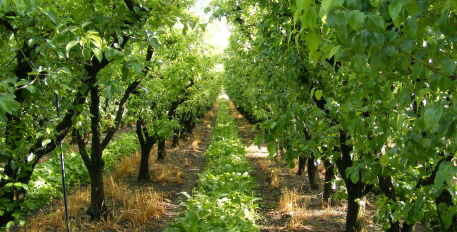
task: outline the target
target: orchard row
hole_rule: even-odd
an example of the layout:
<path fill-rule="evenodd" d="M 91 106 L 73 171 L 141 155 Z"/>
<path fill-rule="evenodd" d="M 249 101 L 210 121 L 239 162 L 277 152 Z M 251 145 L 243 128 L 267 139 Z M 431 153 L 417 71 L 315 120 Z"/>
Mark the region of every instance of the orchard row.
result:
<path fill-rule="evenodd" d="M 271 157 L 280 154 L 292 167 L 295 159 L 322 160 L 327 170 L 323 201 L 331 200 L 333 192 L 331 182 L 335 182 L 334 170 L 340 178 L 348 203 L 346 222 L 346 232 L 365 231 L 364 215 L 365 197 L 371 192 L 376 193 L 378 215 L 374 218 L 387 231 L 413 231 L 416 223 L 424 223 L 431 227 L 438 227 L 442 231 L 455 231 L 457 227 L 456 186 L 454 179 L 456 172 L 457 128 L 456 70 L 456 55 L 455 44 L 457 40 L 457 5 L 455 1 L 415 0 L 364 1 L 360 0 L 301 0 L 255 1 L 215 0 L 208 9 L 216 20 L 225 17 L 232 27 L 232 35 L 224 56 L 225 86 L 232 102 L 261 130 L 255 141 L 260 145 L 266 140 Z"/>
<path fill-rule="evenodd" d="M 103 156 L 117 130 L 123 125 L 134 123 L 141 150 L 141 162 L 138 180 L 145 180 L 149 178 L 148 158 L 153 144 L 158 143 L 159 159 L 165 158 L 164 141 L 173 134 L 175 144 L 191 130 L 197 121 L 212 105 L 220 92 L 219 75 L 215 68 L 218 61 L 215 51 L 205 40 L 205 24 L 199 23 L 199 19 L 188 11 L 193 1 L 171 1 L 151 0 L 138 2 L 129 0 L 97 1 L 23 0 L 3 0 L 0 5 L 0 133 L 0 227 L 10 227 L 17 221 L 23 211 L 36 207 L 24 200 L 29 188 L 29 183 L 37 165 L 47 154 L 69 153 L 69 145 L 63 141 L 71 141 L 76 144 L 90 180 L 91 188 L 91 197 L 87 212 L 95 220 L 107 215 L 105 201 L 102 172 L 105 166 L 113 164 Z M 71 173 L 81 174 L 83 170 L 77 170 Z"/>

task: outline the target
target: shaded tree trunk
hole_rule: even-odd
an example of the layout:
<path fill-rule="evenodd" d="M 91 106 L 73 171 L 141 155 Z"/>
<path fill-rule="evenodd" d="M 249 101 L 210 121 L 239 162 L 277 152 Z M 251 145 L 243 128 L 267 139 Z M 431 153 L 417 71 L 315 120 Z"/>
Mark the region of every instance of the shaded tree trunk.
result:
<path fill-rule="evenodd" d="M 364 221 L 365 215 L 365 204 L 360 203 L 366 201 L 365 197 L 363 193 L 363 186 L 355 184 L 348 188 L 348 205 L 346 221 L 346 232 L 363 232 L 367 231 L 366 226 Z M 351 187 L 355 187 L 355 189 L 351 189 Z M 362 182 L 357 182 L 360 183 Z"/>
<path fill-rule="evenodd" d="M 136 132 L 140 142 L 141 152 L 141 157 L 138 177 L 138 181 L 147 180 L 149 180 L 150 176 L 149 175 L 149 162 L 150 152 L 153 146 L 156 142 L 157 141 L 157 137 L 150 136 L 147 131 L 147 127 L 143 124 L 146 123 L 141 118 L 137 120 Z"/>
<path fill-rule="evenodd" d="M 101 162 L 100 164 L 92 166 L 89 173 L 90 174 L 91 188 L 90 204 L 86 214 L 90 215 L 94 219 L 98 219 L 102 217 L 106 220 L 108 214 L 108 210 L 105 204 L 104 193 L 103 177 L 102 173 L 103 169 Z"/>
<path fill-rule="evenodd" d="M 344 130 L 340 130 L 340 139 L 341 157 L 336 160 L 336 165 L 341 176 L 345 183 L 348 195 L 348 206 L 346 220 L 346 225 L 345 232 L 366 232 L 366 226 L 364 221 L 365 215 L 365 197 L 372 189 L 375 185 L 367 185 L 362 182 L 360 178 L 361 174 L 359 174 L 359 180 L 355 183 L 349 178 L 346 177 L 346 169 L 353 166 L 353 162 L 351 158 L 350 154 L 352 150 L 352 145 L 346 145 L 347 138 L 347 134 Z"/>
<path fill-rule="evenodd" d="M 304 174 L 306 168 L 306 164 L 307 158 L 302 158 L 304 157 L 299 156 L 299 164 L 298 171 L 296 175 L 300 175 Z"/>
<path fill-rule="evenodd" d="M 315 163 L 315 160 L 314 155 L 311 155 L 311 157 L 308 157 L 308 175 L 311 188 L 316 190 L 320 189 L 320 180 L 319 171 Z"/>
<path fill-rule="evenodd" d="M 179 134 L 180 130 L 179 129 L 175 129 L 174 131 L 173 140 L 171 147 L 172 148 L 174 148 L 178 147 L 179 143 Z"/>
<path fill-rule="evenodd" d="M 331 199 L 334 192 L 333 188 L 332 187 L 332 180 L 335 178 L 334 167 L 327 159 L 323 159 L 326 171 L 325 174 L 325 180 L 323 198 L 324 202 L 329 202 Z"/>
<path fill-rule="evenodd" d="M 163 140 L 159 140 L 158 147 L 158 155 L 157 160 L 164 160 L 166 154 L 165 151 L 165 141 L 166 141 L 164 138 Z"/>

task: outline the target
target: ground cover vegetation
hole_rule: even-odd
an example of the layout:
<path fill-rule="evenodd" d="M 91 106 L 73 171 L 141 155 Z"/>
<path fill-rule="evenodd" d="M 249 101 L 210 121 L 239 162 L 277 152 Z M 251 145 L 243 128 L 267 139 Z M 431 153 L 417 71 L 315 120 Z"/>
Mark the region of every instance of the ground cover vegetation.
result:
<path fill-rule="evenodd" d="M 258 231 L 254 223 L 257 217 L 256 211 L 257 205 L 256 200 L 258 199 L 253 195 L 254 181 L 250 173 L 252 169 L 245 155 L 246 152 L 238 136 L 238 128 L 232 116 L 229 112 L 226 99 L 222 99 L 211 139 L 211 143 L 204 154 L 208 162 L 206 170 L 199 174 L 198 186 L 193 190 L 192 195 L 186 194 L 189 199 L 181 204 L 187 207 L 183 217 L 177 219 L 173 226 L 164 231 Z"/>
<path fill-rule="evenodd" d="M 314 1 L 308 0 L 280 1 L 214 1 L 208 9 L 216 20 L 225 17 L 232 27 L 230 42 L 225 54 L 225 87 L 229 96 L 241 112 L 252 122 L 258 122 L 259 133 L 255 140 L 258 145 L 267 142 L 270 156 L 287 161 L 292 168 L 296 159 L 301 167 L 307 159 L 311 187 L 321 188 L 314 184 L 320 176 L 313 174 L 316 159 L 324 162 L 326 170 L 323 201 L 327 202 L 335 198 L 332 187 L 337 173 L 341 181 L 336 181 L 343 191 L 336 193 L 347 198 L 346 231 L 367 231 L 364 220 L 366 196 L 375 189 L 378 214 L 373 220 L 381 224 L 386 231 L 413 231 L 416 224 L 423 222 L 442 231 L 456 231 L 455 173 L 456 135 L 455 68 L 456 14 L 457 6 L 454 1 L 371 1 L 333 0 Z"/>
<path fill-rule="evenodd" d="M 70 153 L 70 145 L 63 140 L 71 134 L 78 148 L 80 158 L 69 160 L 76 162 L 82 161 L 87 171 L 91 185 L 89 206 L 87 213 L 94 219 L 106 218 L 108 211 L 105 204 L 103 170 L 109 168 L 117 155 L 105 155 L 110 152 L 109 144 L 123 122 L 139 121 L 136 126 L 140 144 L 150 143 L 150 137 L 164 142 L 166 136 L 182 129 L 185 119 L 178 120 L 175 111 L 180 107 L 180 115 L 185 115 L 188 124 L 193 125 L 211 106 L 219 92 L 218 77 L 213 69 L 216 58 L 210 46 L 203 42 L 206 24 L 199 23 L 199 19 L 187 11 L 192 1 L 114 1 L 82 2 L 27 0 L 5 0 L 0 3 L 0 49 L 3 55 L 0 59 L 1 68 L 0 121 L 0 170 L 0 226 L 9 228 L 17 221 L 23 211 L 34 209 L 34 205 L 24 201 L 33 173 L 41 159 L 48 154 Z M 185 101 L 193 101 L 194 107 L 186 107 Z M 129 100 L 136 98 L 137 106 L 130 105 Z M 161 109 L 152 113 L 156 106 Z M 156 112 L 167 112 L 164 116 Z M 192 126 L 186 126 L 188 133 Z"/>
<path fill-rule="evenodd" d="M 371 192 L 376 195 L 377 215 L 372 219 L 388 232 L 413 231 L 417 223 L 442 231 L 457 231 L 455 166 L 457 114 L 455 91 L 457 2 L 450 0 L 333 0 L 258 1 L 214 0 L 208 9 L 214 19 L 226 18 L 233 30 L 223 61 L 225 71 L 222 82 L 236 106 L 259 131 L 254 140 L 259 147 L 266 141 L 270 157 L 294 167 L 298 163 L 297 175 L 303 174 L 306 164 L 311 189 L 321 189 L 318 162 L 322 163 L 325 171 L 322 201 L 328 204 L 341 198 L 347 199 L 345 231 L 366 231 L 365 214 L 366 198 Z M 126 186 L 104 178 L 102 173 L 117 163 L 138 165 L 136 181 L 147 181 L 157 178 L 155 170 L 151 175 L 150 149 L 157 143 L 157 159 L 166 161 L 165 141 L 173 135 L 173 146 L 178 146 L 180 137 L 185 138 L 215 100 L 220 90 L 221 76 L 213 69 L 219 58 L 204 40 L 205 25 L 187 11 L 193 1 L 133 0 L 95 1 L 27 0 L 0 0 L 0 109 L 0 228 L 11 228 L 24 212 L 35 209 L 41 197 L 30 186 L 42 183 L 43 176 L 52 171 L 50 190 L 43 189 L 43 194 L 56 195 L 58 162 L 55 156 L 62 152 L 70 153 L 70 134 L 79 151 L 68 158 L 70 174 L 89 180 L 88 200 L 79 202 L 88 207 L 86 213 L 94 220 L 107 220 L 109 213 L 105 191 L 113 198 Z M 253 222 L 253 196 L 242 193 L 242 199 L 250 199 L 249 207 L 236 215 L 230 214 L 218 221 L 211 216 L 194 224 L 189 220 L 198 218 L 192 209 L 175 224 L 175 228 L 239 226 L 252 229 L 252 223 L 242 223 L 241 217 Z M 122 158 L 109 146 L 121 125 L 134 122 L 141 153 L 134 163 Z M 151 190 L 142 190 L 146 195 L 131 193 L 135 202 L 125 202 L 125 217 L 141 215 L 132 208 L 150 203 L 142 201 L 148 193 L 153 205 L 160 200 Z M 202 175 L 198 190 L 221 193 L 211 175 Z M 219 163 L 209 155 L 210 164 L 235 172 L 250 169 Z M 269 173 L 275 187 L 281 183 L 280 169 L 270 169 Z M 162 210 L 151 206 L 153 211 L 134 220 L 144 222 Z M 197 199 L 214 204 L 202 193 L 191 198 L 188 207 Z M 294 202 L 296 193 L 288 191 L 284 199 Z M 166 174 L 170 166 L 152 168 Z M 84 164 L 84 168 L 71 169 L 74 164 Z M 229 178 L 230 172 L 222 175 L 220 179 Z M 230 204 L 229 210 L 242 209 Z M 245 178 L 244 173 L 231 180 Z M 78 180 L 70 177 L 71 186 Z M 179 182 L 179 173 L 172 178 Z M 231 163 L 239 159 L 230 156 Z"/>
<path fill-rule="evenodd" d="M 68 197 L 70 220 L 70 231 L 163 231 L 176 215 L 180 214 L 185 208 L 180 205 L 182 198 L 180 192 L 190 192 L 195 186 L 197 179 L 197 175 L 206 165 L 202 155 L 208 145 L 218 106 L 217 101 L 214 106 L 196 126 L 185 140 L 181 140 L 178 148 L 171 148 L 172 142 L 168 141 L 166 145 L 168 154 L 165 160 L 157 160 L 158 154 L 157 144 L 156 144 L 149 160 L 150 172 L 150 181 L 137 181 L 138 172 L 140 167 L 141 153 L 138 141 L 134 146 L 138 150 L 125 156 L 115 165 L 114 169 L 104 173 L 104 185 L 106 196 L 106 204 L 109 211 L 109 215 L 106 220 L 91 220 L 85 211 L 90 200 L 90 186 L 82 185 L 71 190 Z M 22 217 L 26 222 L 23 226 L 14 227 L 8 231 L 62 231 L 66 230 L 62 199 L 54 199 L 48 204 Z M 128 132 L 128 137 L 135 139 L 135 127 L 126 127 L 119 132 Z M 112 142 L 117 143 L 122 134 Z"/>

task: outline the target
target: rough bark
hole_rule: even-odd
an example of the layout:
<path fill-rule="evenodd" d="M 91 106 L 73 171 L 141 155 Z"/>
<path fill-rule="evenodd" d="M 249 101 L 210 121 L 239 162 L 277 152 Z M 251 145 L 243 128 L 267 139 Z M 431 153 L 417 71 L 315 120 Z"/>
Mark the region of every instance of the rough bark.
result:
<path fill-rule="evenodd" d="M 323 159 L 326 171 L 325 174 L 325 180 L 323 197 L 323 201 L 325 202 L 329 202 L 331 199 L 334 192 L 334 191 L 332 188 L 332 180 L 335 178 L 334 167 L 327 159 Z"/>
<path fill-rule="evenodd" d="M 89 173 L 90 174 L 91 188 L 90 204 L 86 214 L 90 215 L 92 219 L 99 219 L 103 217 L 106 220 L 108 214 L 108 210 L 105 204 L 104 194 L 103 177 L 102 173 L 103 169 L 101 164 L 102 162 L 100 159 L 100 165 L 94 165 Z"/>
<path fill-rule="evenodd" d="M 150 152 L 153 146 L 156 142 L 157 141 L 156 137 L 150 136 L 147 131 L 147 129 L 144 124 L 144 120 L 141 119 L 137 120 L 137 125 L 136 132 L 138 136 L 140 142 L 141 152 L 140 169 L 139 167 L 138 181 L 147 180 L 149 180 L 150 176 L 149 175 L 149 162 Z"/>
<path fill-rule="evenodd" d="M 299 156 L 299 164 L 298 171 L 296 175 L 301 175 L 305 173 L 306 168 L 306 164 L 307 158 L 302 158 L 304 157 Z"/>
<path fill-rule="evenodd" d="M 363 232 L 367 231 L 366 226 L 364 221 L 365 215 L 365 207 L 364 203 L 362 205 L 361 202 L 366 202 L 365 201 L 365 197 L 361 194 L 363 189 L 359 188 L 354 191 L 348 189 L 348 206 L 346 222 L 346 232 Z M 363 186 L 359 186 L 357 187 L 361 187 Z"/>
<path fill-rule="evenodd" d="M 311 188 L 312 189 L 319 190 L 320 188 L 320 180 L 319 171 L 315 163 L 315 159 L 313 155 L 312 154 L 309 158 L 308 156 L 308 175 Z"/>
<path fill-rule="evenodd" d="M 345 183 L 348 195 L 348 206 L 346 220 L 346 225 L 345 232 L 362 232 L 366 231 L 366 226 L 364 221 L 365 213 L 365 197 L 372 189 L 374 185 L 366 185 L 359 179 L 355 184 L 351 179 L 346 177 L 346 169 L 354 164 L 353 163 L 350 154 L 352 150 L 352 145 L 346 145 L 347 138 L 347 134 L 344 130 L 340 130 L 340 139 L 341 157 L 336 160 L 336 165 L 341 176 Z"/>
<path fill-rule="evenodd" d="M 165 141 L 166 141 L 164 138 L 163 140 L 159 140 L 158 147 L 158 155 L 157 160 L 164 160 L 165 158 Z"/>
<path fill-rule="evenodd" d="M 174 130 L 173 141 L 172 143 L 171 148 L 175 148 L 179 146 L 179 129 L 175 129 L 177 130 Z"/>

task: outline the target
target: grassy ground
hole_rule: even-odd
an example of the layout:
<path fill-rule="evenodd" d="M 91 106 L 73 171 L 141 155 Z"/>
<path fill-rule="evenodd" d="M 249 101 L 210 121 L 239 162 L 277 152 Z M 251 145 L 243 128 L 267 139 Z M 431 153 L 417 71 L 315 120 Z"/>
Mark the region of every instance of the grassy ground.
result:
<path fill-rule="evenodd" d="M 191 193 L 197 182 L 198 175 L 205 167 L 205 161 L 202 155 L 208 146 L 218 107 L 218 101 L 197 126 L 187 141 L 181 141 L 180 147 L 171 149 L 167 143 L 167 159 L 163 162 L 156 162 L 156 146 L 153 150 L 150 168 L 152 173 L 151 181 L 138 183 L 136 177 L 138 170 L 140 155 L 135 154 L 122 160 L 113 171 L 105 175 L 105 184 L 106 200 L 110 210 L 110 217 L 105 221 L 91 222 L 85 212 L 89 203 L 90 195 L 90 186 L 84 186 L 70 193 L 69 199 L 71 224 L 70 231 L 162 231 L 172 222 L 173 218 L 184 213 L 184 208 L 180 204 L 185 197 L 180 192 L 186 192 Z M 248 153 L 248 158 L 254 169 L 252 173 L 257 185 L 255 192 L 258 199 L 260 219 L 256 222 L 262 231 L 344 231 L 346 210 L 347 206 L 344 200 L 330 204 L 324 204 L 321 200 L 323 191 L 310 189 L 307 175 L 296 176 L 297 169 L 290 169 L 286 165 L 267 159 L 268 153 L 266 147 L 257 148 L 252 142 L 257 132 L 252 130 L 252 126 L 235 109 L 232 103 L 228 101 L 230 110 L 238 126 L 240 138 L 245 146 Z M 28 216 L 28 223 L 23 227 L 13 231 L 64 231 L 65 227 L 62 200 L 58 200 Z M 372 218 L 376 213 L 374 196 L 370 196 L 367 201 L 366 222 L 369 231 L 382 231 L 381 227 L 373 223 Z M 417 225 L 415 231 L 428 231 L 421 225 Z M 325 179 L 322 173 L 325 169 L 321 168 L 321 180 Z"/>
<path fill-rule="evenodd" d="M 89 204 L 90 198 L 90 186 L 82 186 L 70 192 L 68 197 L 70 220 L 70 231 L 161 231 L 167 227 L 174 216 L 183 212 L 184 208 L 179 205 L 184 197 L 180 192 L 191 192 L 198 178 L 197 174 L 201 172 L 206 163 L 202 155 L 208 146 L 218 106 L 218 101 L 196 127 L 186 141 L 180 141 L 180 145 L 176 148 L 170 149 L 171 137 L 167 142 L 167 155 L 165 161 L 156 163 L 157 153 L 157 146 L 153 147 L 150 161 L 151 181 L 138 183 L 137 176 L 140 159 L 139 152 L 121 160 L 112 172 L 106 174 L 104 178 L 106 203 L 111 215 L 105 220 L 96 222 L 92 221 L 85 211 Z M 37 210 L 27 217 L 27 223 L 22 227 L 13 229 L 12 231 L 65 231 L 64 210 L 62 199 L 52 202 L 46 207 Z"/>

